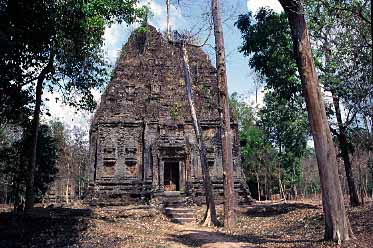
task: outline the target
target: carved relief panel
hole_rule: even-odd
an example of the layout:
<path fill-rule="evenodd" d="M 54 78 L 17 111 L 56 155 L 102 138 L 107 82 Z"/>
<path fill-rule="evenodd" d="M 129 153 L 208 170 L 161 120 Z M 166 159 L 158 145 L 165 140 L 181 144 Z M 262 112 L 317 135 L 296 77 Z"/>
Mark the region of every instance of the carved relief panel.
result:
<path fill-rule="evenodd" d="M 131 96 L 135 95 L 135 85 L 132 83 L 127 83 L 125 86 L 125 90 L 128 95 Z"/>
<path fill-rule="evenodd" d="M 102 128 L 99 133 L 100 133 L 99 147 L 98 148 L 99 154 L 101 158 L 100 161 L 102 161 L 99 169 L 99 173 L 100 177 L 112 177 L 115 175 L 115 171 L 117 164 L 117 154 L 115 140 L 111 135 L 111 128 Z"/>
<path fill-rule="evenodd" d="M 127 172 L 127 176 L 133 177 L 137 177 L 138 173 L 138 167 L 137 152 L 136 143 L 135 145 L 133 137 L 128 137 L 129 140 L 126 146 L 125 151 L 125 163 Z"/>
<path fill-rule="evenodd" d="M 151 87 L 151 95 L 154 99 L 155 98 L 159 97 L 159 95 L 161 91 L 161 87 L 158 83 L 154 82 L 152 82 Z"/>
<path fill-rule="evenodd" d="M 141 142 L 142 128 L 136 127 L 122 127 L 117 135 L 119 136 L 118 143 L 118 151 L 120 158 L 121 162 L 122 160 L 121 176 L 133 178 L 138 177 L 139 173 L 139 169 L 142 161 L 141 150 Z"/>

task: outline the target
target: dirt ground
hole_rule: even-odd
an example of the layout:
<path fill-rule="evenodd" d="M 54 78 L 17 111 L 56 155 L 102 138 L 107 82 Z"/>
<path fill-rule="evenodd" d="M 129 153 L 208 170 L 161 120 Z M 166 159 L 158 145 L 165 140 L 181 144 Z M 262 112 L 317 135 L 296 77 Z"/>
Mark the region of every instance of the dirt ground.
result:
<path fill-rule="evenodd" d="M 202 227 L 197 224 L 180 225 L 172 223 L 156 208 L 149 206 L 134 206 L 72 210 L 68 209 L 39 209 L 32 215 L 27 217 L 10 213 L 5 210 L 0 215 L 0 247 L 123 247 L 133 248 L 137 247 L 172 248 L 197 247 L 210 248 L 244 248 L 259 247 L 263 248 L 278 247 L 366 247 L 373 248 L 373 204 L 371 203 L 364 207 L 348 209 L 350 219 L 356 238 L 341 245 L 322 241 L 323 235 L 323 221 L 322 210 L 319 202 L 312 201 L 302 202 L 257 203 L 252 206 L 238 209 L 238 226 L 231 232 L 226 234 L 222 228 L 216 228 Z M 193 207 L 196 214 L 196 222 L 203 214 L 203 207 Z M 220 219 L 222 214 L 222 208 L 218 207 L 218 211 Z"/>

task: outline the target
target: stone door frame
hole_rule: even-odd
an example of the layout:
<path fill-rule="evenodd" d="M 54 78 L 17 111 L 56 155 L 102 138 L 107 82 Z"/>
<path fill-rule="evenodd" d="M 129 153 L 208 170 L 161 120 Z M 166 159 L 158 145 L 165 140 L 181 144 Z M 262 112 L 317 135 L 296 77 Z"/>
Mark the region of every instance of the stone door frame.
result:
<path fill-rule="evenodd" d="M 174 163 L 178 163 L 179 171 L 179 190 L 174 192 L 181 192 L 181 193 L 185 191 L 185 178 L 184 173 L 185 169 L 183 165 L 185 164 L 185 159 L 179 158 L 165 158 L 160 160 L 160 185 L 164 192 L 164 167 L 165 163 L 169 162 Z"/>

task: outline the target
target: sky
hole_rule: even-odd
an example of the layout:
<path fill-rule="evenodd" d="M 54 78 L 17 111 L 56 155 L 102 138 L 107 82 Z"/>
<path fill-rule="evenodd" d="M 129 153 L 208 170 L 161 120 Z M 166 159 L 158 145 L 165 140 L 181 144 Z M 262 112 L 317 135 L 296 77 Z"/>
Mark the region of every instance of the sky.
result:
<path fill-rule="evenodd" d="M 253 82 L 255 74 L 248 66 L 248 58 L 239 53 L 239 48 L 242 43 L 241 34 L 234 24 L 240 14 L 246 14 L 249 10 L 254 13 L 261 7 L 268 7 L 273 9 L 277 12 L 283 11 L 278 0 L 221 0 L 224 38 L 225 42 L 228 85 L 229 94 L 235 92 L 247 96 L 248 102 L 253 102 L 255 95 L 255 90 Z M 170 15 L 170 23 L 171 29 L 181 31 L 186 30 L 190 30 L 194 33 L 199 31 L 198 36 L 202 42 L 208 37 L 208 32 L 204 30 L 209 26 L 208 22 L 205 17 L 210 10 L 210 0 L 171 0 Z M 104 46 L 105 58 L 110 65 L 114 68 L 117 59 L 122 46 L 125 44 L 130 34 L 138 25 L 114 24 L 105 30 L 104 39 Z M 54 119 L 58 119 L 66 124 L 67 127 L 79 126 L 88 131 L 92 113 L 84 111 L 79 111 L 56 102 L 50 101 L 46 105 Z M 166 28 L 166 11 L 165 0 L 143 0 L 140 4 L 147 4 L 150 8 L 152 15 L 149 21 L 150 24 L 156 27 L 159 31 L 164 32 Z M 203 48 L 214 64 L 214 42 L 212 34 Z M 53 95 L 46 93 L 43 98 L 53 99 L 59 95 Z M 95 99 L 99 102 L 101 93 L 97 91 L 94 91 Z M 261 103 L 264 94 L 261 92 L 258 98 Z"/>

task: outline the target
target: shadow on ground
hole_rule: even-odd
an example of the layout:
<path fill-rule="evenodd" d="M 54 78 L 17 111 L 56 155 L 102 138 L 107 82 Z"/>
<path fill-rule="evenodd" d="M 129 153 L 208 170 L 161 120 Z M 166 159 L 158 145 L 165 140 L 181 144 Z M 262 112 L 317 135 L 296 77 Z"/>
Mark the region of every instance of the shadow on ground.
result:
<path fill-rule="evenodd" d="M 314 205 L 303 203 L 276 203 L 272 204 L 261 204 L 255 205 L 247 210 L 247 211 L 243 212 L 243 215 L 254 217 L 272 217 L 278 215 L 285 214 L 298 209 L 318 209 L 319 207 Z"/>
<path fill-rule="evenodd" d="M 84 217 L 88 217 L 92 215 L 91 210 L 87 209 L 79 209 L 57 208 L 52 209 L 36 208 L 28 215 L 9 213 L 0 213 L 0 247 L 8 248 L 9 247 L 70 247 L 79 246 L 79 236 L 81 232 L 87 228 L 88 219 Z"/>
<path fill-rule="evenodd" d="M 219 232 L 200 231 L 192 230 L 186 230 L 170 236 L 169 240 L 173 242 L 180 243 L 192 247 L 225 247 L 236 247 L 245 248 L 254 247 L 257 245 L 262 245 L 259 247 L 266 247 L 265 244 L 272 243 L 271 247 L 274 247 L 273 244 L 291 244 L 300 243 L 305 245 L 305 247 L 313 247 L 311 244 L 319 241 L 305 239 L 297 240 L 282 240 L 277 236 L 259 236 L 251 234 L 243 235 L 231 235 Z M 254 245 L 247 244 L 249 243 Z"/>
<path fill-rule="evenodd" d="M 373 204 L 367 207 L 368 208 L 362 209 L 356 208 L 351 211 L 349 215 L 350 222 L 353 228 L 354 233 L 357 234 L 364 232 L 368 232 L 372 234 L 373 234 Z"/>

